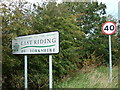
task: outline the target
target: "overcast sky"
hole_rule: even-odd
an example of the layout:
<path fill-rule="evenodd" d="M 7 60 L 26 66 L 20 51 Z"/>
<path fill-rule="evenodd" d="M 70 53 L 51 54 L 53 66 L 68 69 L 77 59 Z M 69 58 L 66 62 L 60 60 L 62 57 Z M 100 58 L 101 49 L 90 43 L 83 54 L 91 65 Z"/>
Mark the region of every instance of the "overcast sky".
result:
<path fill-rule="evenodd" d="M 107 9 L 106 10 L 107 14 L 110 14 L 116 18 L 118 18 L 118 1 L 120 1 L 120 0 L 98 0 L 98 2 L 102 2 L 106 4 L 107 5 Z M 34 2 L 46 1 L 44 0 L 26 0 L 33 3 Z M 57 0 L 60 1 L 62 0 Z M 94 1 L 95 0 L 93 0 L 93 1 Z"/>
<path fill-rule="evenodd" d="M 120 1 L 120 0 L 98 0 L 98 2 L 102 2 L 106 4 L 107 5 L 107 9 L 106 10 L 107 14 L 110 14 L 116 18 L 118 18 L 118 1 Z"/>
<path fill-rule="evenodd" d="M 107 5 L 107 9 L 106 10 L 107 14 L 110 14 L 116 18 L 118 18 L 118 1 L 120 1 L 120 0 L 97 0 L 98 2 L 102 2 L 106 4 Z M 26 0 L 27 1 L 33 3 L 38 2 L 49 1 L 51 0 Z M 60 2 L 62 0 L 56 0 Z M 19 0 L 12 0 L 14 1 L 18 1 Z M 3 0 L 1 1 L 5 1 L 7 0 Z M 20 0 L 20 1 L 24 1 L 24 0 Z M 77 0 L 75 1 L 79 1 L 81 0 Z M 65 0 L 68 1 L 70 0 Z M 91 0 L 94 1 L 96 0 Z M 13 1 L 11 0 L 9 0 L 11 1 Z"/>

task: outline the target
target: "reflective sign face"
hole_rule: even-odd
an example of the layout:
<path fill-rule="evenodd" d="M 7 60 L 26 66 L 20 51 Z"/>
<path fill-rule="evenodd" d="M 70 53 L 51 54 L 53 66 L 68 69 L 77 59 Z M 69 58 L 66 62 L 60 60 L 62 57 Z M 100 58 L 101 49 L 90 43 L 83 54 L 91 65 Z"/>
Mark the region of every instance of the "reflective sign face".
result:
<path fill-rule="evenodd" d="M 105 23 L 104 23 L 102 27 L 102 32 L 107 35 L 111 35 L 115 33 L 116 29 L 116 24 L 113 22 L 109 21 Z"/>
<path fill-rule="evenodd" d="M 54 32 L 45 33 L 32 35 L 17 37 L 13 40 L 12 41 L 12 46 L 13 54 L 52 54 L 59 53 L 59 32 L 56 31 Z"/>

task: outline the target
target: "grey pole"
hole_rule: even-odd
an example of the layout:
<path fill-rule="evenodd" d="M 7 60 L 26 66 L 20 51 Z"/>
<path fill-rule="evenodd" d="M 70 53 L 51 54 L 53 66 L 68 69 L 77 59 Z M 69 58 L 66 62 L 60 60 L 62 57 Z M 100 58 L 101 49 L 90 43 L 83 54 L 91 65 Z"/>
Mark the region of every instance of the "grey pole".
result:
<path fill-rule="evenodd" d="M 24 82 L 25 86 L 25 90 L 27 90 L 28 87 L 27 82 L 27 55 L 25 55 L 24 58 L 25 62 L 24 60 L 25 65 L 24 67 L 25 71 L 24 74 L 25 76 L 24 75 L 25 79 L 25 84 Z"/>
<path fill-rule="evenodd" d="M 109 35 L 109 58 L 110 70 L 110 82 L 112 82 L 112 58 L 111 45 L 111 35 Z"/>
<path fill-rule="evenodd" d="M 52 90 L 52 55 L 49 55 L 49 89 Z"/>
<path fill-rule="evenodd" d="M 91 4 L 92 4 L 92 0 L 91 0 Z"/>

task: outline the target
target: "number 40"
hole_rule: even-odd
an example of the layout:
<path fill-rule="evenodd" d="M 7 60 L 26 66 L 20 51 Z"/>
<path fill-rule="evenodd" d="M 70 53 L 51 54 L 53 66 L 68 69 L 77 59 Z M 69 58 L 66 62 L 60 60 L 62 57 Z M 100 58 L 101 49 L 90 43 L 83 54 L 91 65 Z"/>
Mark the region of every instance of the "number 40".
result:
<path fill-rule="evenodd" d="M 109 25 L 111 26 L 106 25 L 108 26 L 104 26 L 106 27 L 103 29 L 108 31 L 109 30 L 113 31 L 114 29 L 114 25 Z"/>

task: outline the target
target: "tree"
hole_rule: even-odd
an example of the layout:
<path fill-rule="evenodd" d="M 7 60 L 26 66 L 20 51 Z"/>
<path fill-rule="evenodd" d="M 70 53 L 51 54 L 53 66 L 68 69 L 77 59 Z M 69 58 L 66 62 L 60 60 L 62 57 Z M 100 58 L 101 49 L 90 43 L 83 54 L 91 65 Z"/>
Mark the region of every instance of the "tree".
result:
<path fill-rule="evenodd" d="M 3 76 L 2 75 L 3 79 L 3 88 L 19 88 L 23 87 L 23 60 L 21 59 L 22 55 L 20 56 L 16 56 L 12 54 L 12 39 L 13 39 L 18 36 L 23 35 L 25 35 L 29 33 L 30 31 L 31 33 L 31 28 L 28 23 L 30 22 L 29 18 L 27 18 L 26 14 L 28 11 L 25 7 L 26 3 L 17 3 L 19 4 L 13 3 L 9 3 L 8 5 L 3 3 L 2 4 L 2 10 L 1 14 L 2 20 L 2 46 L 3 50 L 2 54 L 3 58 L 2 62 L 3 70 L 2 72 Z"/>
<path fill-rule="evenodd" d="M 103 62 L 107 62 L 107 54 L 108 45 L 106 35 L 102 34 L 101 31 L 102 24 L 106 21 L 106 17 L 102 15 L 104 15 L 106 6 L 103 4 L 99 4 L 96 2 L 92 3 L 94 4 L 86 3 L 64 3 L 58 4 L 49 2 L 47 5 L 42 5 L 42 6 L 34 4 L 32 5 L 33 9 L 32 10 L 25 8 L 25 3 L 18 4 L 16 5 L 13 3 L 9 4 L 9 6 L 3 4 L 2 19 L 2 34 L 3 42 L 2 44 L 3 48 L 3 88 L 7 89 L 8 88 L 23 88 L 24 86 L 24 79 L 23 75 L 24 71 L 23 70 L 24 64 L 23 59 L 23 55 L 14 55 L 10 52 L 12 52 L 11 46 L 12 46 L 11 40 L 18 36 L 33 34 L 37 34 L 45 32 L 54 31 L 59 31 L 60 33 L 60 53 L 57 55 L 53 55 L 53 69 L 54 81 L 58 81 L 62 78 L 71 73 L 75 70 L 82 68 L 84 65 L 88 65 L 92 63 L 95 63 L 95 61 L 100 61 L 97 63 Z M 29 69 L 28 74 L 29 88 L 34 88 L 32 89 L 48 87 L 48 55 L 28 55 L 28 63 Z M 117 39 L 117 36 L 114 36 L 114 44 L 113 46 L 117 45 L 117 47 L 113 50 L 115 54 L 114 55 L 115 61 L 118 57 L 118 43 L 116 43 Z"/>

